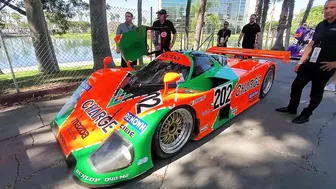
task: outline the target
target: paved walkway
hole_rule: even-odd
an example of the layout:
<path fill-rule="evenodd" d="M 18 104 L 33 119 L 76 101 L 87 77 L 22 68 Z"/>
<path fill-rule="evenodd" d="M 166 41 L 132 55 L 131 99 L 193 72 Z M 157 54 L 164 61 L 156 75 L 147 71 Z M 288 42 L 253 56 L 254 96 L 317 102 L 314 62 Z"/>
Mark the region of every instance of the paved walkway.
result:
<path fill-rule="evenodd" d="M 165 161 L 155 160 L 156 166 L 146 174 L 132 181 L 119 186 L 120 188 L 153 189 L 170 189 L 203 188 L 214 189 L 218 188 L 239 189 L 309 189 L 333 189 L 336 185 L 336 146 L 336 97 L 334 93 L 327 92 L 321 105 L 312 117 L 312 121 L 303 125 L 295 125 L 291 123 L 292 116 L 275 112 L 273 108 L 286 105 L 291 83 L 295 75 L 292 70 L 293 63 L 285 65 L 279 62 L 276 80 L 269 96 L 239 116 L 229 123 L 201 141 L 189 143 L 183 152 L 173 159 Z M 65 102 L 66 98 L 38 103 L 0 112 L 0 188 L 35 189 L 49 189 L 56 188 L 65 189 L 80 188 L 70 177 L 60 151 L 48 125 Z M 307 86 L 302 97 L 301 109 L 308 103 L 310 86 Z"/>

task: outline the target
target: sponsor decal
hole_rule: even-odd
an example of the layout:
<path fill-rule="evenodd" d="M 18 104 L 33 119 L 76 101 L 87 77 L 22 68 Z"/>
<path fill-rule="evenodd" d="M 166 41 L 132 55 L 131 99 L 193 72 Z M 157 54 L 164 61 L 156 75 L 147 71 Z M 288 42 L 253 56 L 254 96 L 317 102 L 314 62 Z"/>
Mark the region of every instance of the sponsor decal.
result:
<path fill-rule="evenodd" d="M 248 102 L 251 103 L 257 99 L 259 92 L 260 91 L 256 91 L 254 92 L 249 95 Z"/>
<path fill-rule="evenodd" d="M 88 91 L 93 87 L 86 82 L 88 81 L 83 81 L 80 85 L 85 91 Z"/>
<path fill-rule="evenodd" d="M 224 107 L 229 104 L 230 104 L 231 100 L 231 96 L 233 89 L 233 82 L 226 84 L 215 88 L 214 91 L 213 109 L 214 110 L 216 110 L 222 107 Z"/>
<path fill-rule="evenodd" d="M 102 132 L 106 134 L 109 130 L 113 129 L 114 127 L 118 125 L 118 121 L 117 121 L 114 119 L 113 118 L 115 114 L 112 116 L 113 115 L 108 115 L 106 111 L 101 108 L 93 99 L 91 99 L 84 102 L 81 107 L 82 109 L 88 116 L 94 122 L 98 128 L 100 128 Z"/>
<path fill-rule="evenodd" d="M 98 182 L 102 179 L 98 178 L 90 177 L 84 174 L 77 169 L 76 170 L 76 174 L 77 172 L 78 176 L 82 178 L 86 181 L 94 182 Z"/>
<path fill-rule="evenodd" d="M 130 138 L 133 138 L 135 134 L 136 133 L 124 125 L 122 124 L 121 123 L 120 129 L 126 133 Z"/>
<path fill-rule="evenodd" d="M 139 166 L 147 162 L 148 161 L 148 157 L 144 157 L 144 158 L 138 160 L 137 166 L 138 165 Z"/>
<path fill-rule="evenodd" d="M 142 134 L 146 129 L 148 125 L 147 123 L 146 123 L 142 120 L 136 116 L 129 112 L 124 116 L 124 120 L 134 127 L 136 129 Z"/>
<path fill-rule="evenodd" d="M 191 107 L 192 106 L 204 100 L 205 100 L 206 96 L 205 95 L 197 99 L 192 101 L 191 103 Z"/>
<path fill-rule="evenodd" d="M 139 114 L 150 109 L 160 105 L 162 104 L 162 97 L 160 92 L 154 92 L 145 97 L 141 100 L 135 105 L 136 109 L 136 114 Z"/>
<path fill-rule="evenodd" d="M 242 84 L 239 84 L 237 87 L 236 95 L 235 96 L 237 97 L 248 92 L 249 91 L 259 86 L 261 81 L 262 76 L 258 76 Z"/>
<path fill-rule="evenodd" d="M 89 137 L 89 133 L 79 120 L 77 118 L 71 122 L 78 133 L 81 137 L 83 139 L 85 139 L 88 135 Z"/>
<path fill-rule="evenodd" d="M 114 181 L 121 180 L 119 179 L 124 179 L 129 177 L 129 174 L 125 174 L 125 175 L 113 177 L 109 177 L 104 179 L 105 182 Z"/>
<path fill-rule="evenodd" d="M 236 107 L 231 110 L 232 112 L 232 114 L 237 115 L 235 114 L 237 111 L 237 107 Z"/>
<path fill-rule="evenodd" d="M 206 125 L 202 127 L 200 131 L 201 133 L 207 130 L 208 128 L 208 124 L 206 124 Z"/>
<path fill-rule="evenodd" d="M 176 61 L 179 61 L 180 59 L 180 57 L 172 54 L 162 54 L 161 56 L 165 58 L 172 59 Z"/>
<path fill-rule="evenodd" d="M 134 95 L 132 93 L 126 94 L 123 89 L 119 89 L 117 92 L 112 98 L 107 107 L 108 108 L 120 103 L 124 101 L 130 97 Z"/>
<path fill-rule="evenodd" d="M 209 109 L 205 110 L 202 114 L 202 116 L 204 116 L 208 114 L 209 112 L 210 114 L 210 110 Z"/>
<path fill-rule="evenodd" d="M 73 132 L 71 128 L 69 128 L 67 129 L 72 139 L 72 140 L 76 140 L 76 137 Z"/>
<path fill-rule="evenodd" d="M 61 141 L 61 142 L 65 148 L 67 152 L 68 150 L 69 152 L 69 149 L 62 134 L 60 132 L 59 137 Z"/>

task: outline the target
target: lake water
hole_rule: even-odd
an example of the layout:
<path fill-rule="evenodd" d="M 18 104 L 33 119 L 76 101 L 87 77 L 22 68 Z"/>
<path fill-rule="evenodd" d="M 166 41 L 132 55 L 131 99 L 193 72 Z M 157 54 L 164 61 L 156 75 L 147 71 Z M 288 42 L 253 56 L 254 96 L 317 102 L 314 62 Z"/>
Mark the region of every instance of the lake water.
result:
<path fill-rule="evenodd" d="M 52 39 L 57 59 L 60 65 L 69 63 L 93 61 L 93 57 L 91 43 L 91 39 Z M 35 52 L 32 41 L 31 37 L 15 37 L 11 38 L 4 38 L 4 40 L 9 56 L 13 68 L 28 67 L 32 67 L 36 66 L 36 59 Z M 3 47 L 0 48 L 0 70 L 9 69 L 9 65 L 5 56 L 5 52 Z M 120 59 L 120 55 L 111 49 L 113 58 L 116 59 Z"/>

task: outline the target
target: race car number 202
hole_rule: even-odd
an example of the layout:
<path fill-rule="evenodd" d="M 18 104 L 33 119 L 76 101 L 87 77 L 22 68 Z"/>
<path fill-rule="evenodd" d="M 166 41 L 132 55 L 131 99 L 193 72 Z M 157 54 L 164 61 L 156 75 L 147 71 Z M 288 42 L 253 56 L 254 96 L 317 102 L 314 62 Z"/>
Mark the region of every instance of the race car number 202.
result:
<path fill-rule="evenodd" d="M 214 110 L 216 110 L 227 105 L 228 104 L 230 104 L 231 100 L 231 96 L 233 89 L 233 83 L 229 83 L 222 86 L 215 88 L 214 92 L 213 109 Z"/>

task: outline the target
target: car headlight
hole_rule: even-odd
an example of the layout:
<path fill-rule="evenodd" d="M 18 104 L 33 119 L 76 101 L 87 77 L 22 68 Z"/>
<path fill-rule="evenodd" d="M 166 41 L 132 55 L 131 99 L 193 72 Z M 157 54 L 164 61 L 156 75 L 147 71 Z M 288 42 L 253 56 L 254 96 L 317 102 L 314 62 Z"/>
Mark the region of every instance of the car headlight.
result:
<path fill-rule="evenodd" d="M 75 91 L 70 98 L 62 108 L 59 112 L 58 116 L 59 115 L 61 117 L 64 115 L 71 109 L 76 105 L 79 100 L 81 95 L 85 90 L 88 91 L 91 87 L 91 86 L 87 84 L 87 80 L 86 78 Z"/>
<path fill-rule="evenodd" d="M 94 152 L 90 158 L 90 162 L 95 170 L 99 173 L 105 173 L 120 170 L 130 166 L 133 160 L 134 154 L 133 145 L 129 142 L 123 139 L 121 135 L 116 131 L 115 131 L 108 137 L 98 149 Z"/>

